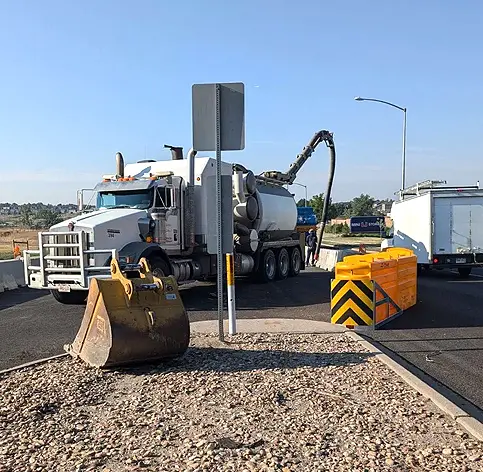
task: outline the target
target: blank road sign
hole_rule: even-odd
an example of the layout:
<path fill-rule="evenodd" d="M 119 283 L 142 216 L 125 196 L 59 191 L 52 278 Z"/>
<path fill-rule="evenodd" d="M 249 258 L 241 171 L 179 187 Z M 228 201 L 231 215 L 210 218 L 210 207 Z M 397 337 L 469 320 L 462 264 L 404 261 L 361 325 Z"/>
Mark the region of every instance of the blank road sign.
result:
<path fill-rule="evenodd" d="M 219 120 L 221 140 L 221 151 L 230 151 L 243 150 L 245 146 L 245 116 L 244 83 L 238 82 L 236 83 L 220 83 L 220 113 Z M 198 151 L 216 151 L 216 83 L 211 84 L 194 84 L 192 88 L 192 113 L 193 147 Z"/>

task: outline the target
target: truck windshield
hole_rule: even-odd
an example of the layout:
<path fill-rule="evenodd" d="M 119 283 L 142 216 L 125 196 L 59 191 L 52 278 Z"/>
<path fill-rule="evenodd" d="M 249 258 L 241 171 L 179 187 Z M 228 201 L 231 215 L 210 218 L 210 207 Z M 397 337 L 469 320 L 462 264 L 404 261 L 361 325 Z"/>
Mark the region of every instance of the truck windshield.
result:
<path fill-rule="evenodd" d="M 105 192 L 99 193 L 97 199 L 97 208 L 125 208 L 148 209 L 151 205 L 153 194 L 152 190 L 147 191 L 127 191 Z"/>

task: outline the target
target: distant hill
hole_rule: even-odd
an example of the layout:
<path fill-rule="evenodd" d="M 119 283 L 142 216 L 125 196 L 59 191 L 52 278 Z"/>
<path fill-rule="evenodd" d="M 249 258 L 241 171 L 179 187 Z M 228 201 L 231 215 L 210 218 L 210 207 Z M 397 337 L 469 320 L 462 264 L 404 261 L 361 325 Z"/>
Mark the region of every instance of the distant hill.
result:
<path fill-rule="evenodd" d="M 64 214 L 71 214 L 77 212 L 77 204 L 62 204 L 60 203 L 56 205 L 50 204 L 45 204 L 40 202 L 34 203 L 23 204 L 11 203 L 5 202 L 7 203 L 0 203 L 0 215 L 9 215 L 13 216 L 22 214 L 22 211 L 28 210 L 33 213 L 47 210 L 55 213 Z"/>

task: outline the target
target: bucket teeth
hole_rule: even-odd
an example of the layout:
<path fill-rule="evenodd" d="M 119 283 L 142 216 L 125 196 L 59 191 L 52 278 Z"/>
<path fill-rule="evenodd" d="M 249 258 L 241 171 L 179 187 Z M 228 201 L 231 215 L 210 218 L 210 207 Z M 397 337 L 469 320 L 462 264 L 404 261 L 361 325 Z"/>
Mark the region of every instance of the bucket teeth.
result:
<path fill-rule="evenodd" d="M 111 275 L 109 279 L 93 278 L 90 285 L 85 313 L 78 332 L 72 344 L 64 346 L 64 350 L 74 358 L 78 357 L 93 367 L 105 368 L 156 361 L 182 356 L 188 348 L 190 339 L 190 329 L 189 320 L 179 293 L 176 280 L 171 276 L 158 278 L 153 276 L 145 259 L 141 259 L 139 265 L 120 268 L 116 259 L 111 262 Z M 128 279 L 126 275 L 128 269 L 130 273 Z M 133 278 L 133 272 L 137 272 Z"/>

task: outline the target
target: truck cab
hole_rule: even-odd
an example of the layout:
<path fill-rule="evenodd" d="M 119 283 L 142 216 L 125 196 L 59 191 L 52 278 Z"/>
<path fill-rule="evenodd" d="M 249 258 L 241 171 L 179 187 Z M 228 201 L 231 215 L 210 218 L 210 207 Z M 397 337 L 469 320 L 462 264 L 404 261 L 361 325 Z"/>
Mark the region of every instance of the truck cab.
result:
<path fill-rule="evenodd" d="M 114 256 L 121 262 L 130 262 L 155 252 L 158 254 L 158 275 L 173 271 L 169 263 L 169 256 L 178 256 L 186 252 L 183 204 L 186 197 L 186 184 L 183 178 L 170 172 L 154 172 L 147 175 L 122 177 L 107 175 L 95 186 L 96 203 L 94 211 L 82 212 L 75 217 L 52 226 L 49 231 L 39 233 L 39 251 L 26 251 L 24 260 L 26 282 L 32 288 L 48 288 L 58 301 L 77 303 L 85 301 L 91 277 L 110 277 L 110 261 Z M 83 204 L 80 197 L 82 211 Z"/>

